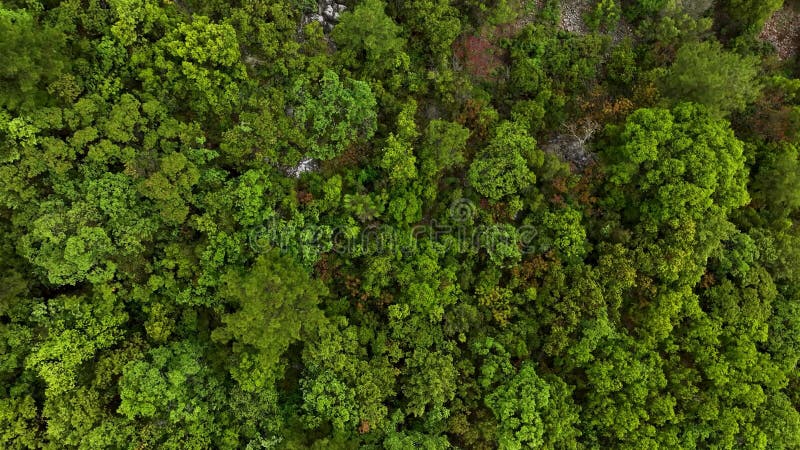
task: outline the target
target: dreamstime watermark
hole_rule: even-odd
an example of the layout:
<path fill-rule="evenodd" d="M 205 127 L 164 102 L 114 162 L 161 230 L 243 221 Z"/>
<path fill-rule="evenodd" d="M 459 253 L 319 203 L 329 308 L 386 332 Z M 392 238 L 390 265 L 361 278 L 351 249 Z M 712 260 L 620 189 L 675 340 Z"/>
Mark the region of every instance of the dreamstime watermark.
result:
<path fill-rule="evenodd" d="M 341 226 L 320 225 L 298 226 L 290 222 L 277 219 L 251 230 L 249 234 L 249 245 L 256 253 L 276 248 L 283 252 L 298 251 L 315 254 L 331 252 L 341 255 L 351 256 L 377 255 L 392 252 L 414 253 L 420 249 L 420 245 L 435 245 L 446 250 L 460 253 L 485 250 L 491 255 L 500 257 L 540 253 L 549 250 L 549 246 L 539 240 L 539 233 L 536 227 L 529 225 L 516 226 L 508 224 L 475 225 L 477 209 L 473 202 L 464 198 L 453 201 L 447 212 L 449 220 L 441 223 L 435 220 L 407 228 L 402 228 L 381 224 Z"/>

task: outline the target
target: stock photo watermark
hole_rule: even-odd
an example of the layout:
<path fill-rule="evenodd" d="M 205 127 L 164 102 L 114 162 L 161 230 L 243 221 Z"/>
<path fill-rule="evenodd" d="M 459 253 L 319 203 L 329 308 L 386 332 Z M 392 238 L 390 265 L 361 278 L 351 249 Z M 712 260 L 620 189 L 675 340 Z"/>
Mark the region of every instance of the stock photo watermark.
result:
<path fill-rule="evenodd" d="M 333 253 L 345 256 L 377 255 L 392 251 L 415 252 L 423 242 L 444 246 L 445 250 L 460 253 L 485 250 L 491 255 L 521 255 L 546 252 L 550 247 L 540 241 L 538 229 L 532 225 L 493 224 L 487 225 L 474 223 L 477 212 L 475 204 L 468 199 L 461 198 L 453 202 L 447 210 L 448 220 L 440 222 L 436 220 L 406 228 L 381 224 L 342 226 L 318 225 L 296 226 L 289 222 L 276 219 L 252 230 L 249 234 L 249 244 L 252 250 L 259 252 L 271 249 L 277 249 L 284 252 L 299 248 L 316 253 Z"/>

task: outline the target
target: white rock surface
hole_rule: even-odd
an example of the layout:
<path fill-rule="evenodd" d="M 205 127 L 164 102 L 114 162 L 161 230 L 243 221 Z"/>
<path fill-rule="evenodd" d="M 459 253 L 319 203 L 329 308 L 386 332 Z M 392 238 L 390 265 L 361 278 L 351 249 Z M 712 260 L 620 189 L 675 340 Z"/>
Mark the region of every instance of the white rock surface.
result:
<path fill-rule="evenodd" d="M 342 12 L 346 9 L 345 5 L 337 3 L 333 0 L 319 0 L 317 6 L 317 11 L 304 15 L 300 25 L 304 26 L 315 21 L 323 25 L 324 32 L 329 33 L 338 22 L 338 21 Z"/>
<path fill-rule="evenodd" d="M 317 162 L 311 158 L 306 158 L 301 160 L 299 164 L 295 167 L 289 169 L 288 174 L 296 178 L 298 177 L 303 173 L 309 172 L 315 170 L 317 166 Z"/>
<path fill-rule="evenodd" d="M 564 30 L 573 33 L 582 35 L 588 33 L 588 28 L 583 19 L 583 15 L 590 11 L 590 3 L 585 0 L 563 0 L 561 3 L 561 10 L 560 27 Z"/>
<path fill-rule="evenodd" d="M 562 160 L 569 163 L 577 170 L 581 171 L 594 162 L 597 157 L 589 148 L 589 142 L 593 136 L 600 128 L 599 124 L 589 119 L 584 119 L 564 125 L 565 133 L 555 135 L 552 139 L 543 146 L 544 151 L 557 155 Z"/>
<path fill-rule="evenodd" d="M 759 36 L 760 39 L 769 42 L 775 47 L 777 54 L 780 59 L 790 59 L 797 55 L 800 50 L 800 9 L 787 2 L 784 7 L 777 11 L 765 24 Z"/>

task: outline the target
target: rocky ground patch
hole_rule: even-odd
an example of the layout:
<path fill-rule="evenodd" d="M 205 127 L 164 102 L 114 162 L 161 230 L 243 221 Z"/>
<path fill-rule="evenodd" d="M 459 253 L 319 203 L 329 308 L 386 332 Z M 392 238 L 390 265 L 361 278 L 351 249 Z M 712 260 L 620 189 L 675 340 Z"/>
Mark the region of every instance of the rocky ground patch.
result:
<path fill-rule="evenodd" d="M 759 36 L 759 38 L 772 44 L 775 48 L 780 59 L 790 59 L 797 56 L 800 45 L 800 12 L 795 6 L 787 5 L 778 11 L 768 20 Z"/>

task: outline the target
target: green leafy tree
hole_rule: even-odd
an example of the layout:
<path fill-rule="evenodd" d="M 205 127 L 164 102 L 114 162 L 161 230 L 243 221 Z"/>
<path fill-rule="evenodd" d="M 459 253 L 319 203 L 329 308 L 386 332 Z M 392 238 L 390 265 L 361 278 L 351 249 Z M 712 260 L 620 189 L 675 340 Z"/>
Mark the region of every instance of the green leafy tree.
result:
<path fill-rule="evenodd" d="M 402 29 L 385 13 L 385 3 L 381 0 L 366 0 L 361 2 L 351 11 L 347 11 L 342 15 L 340 23 L 334 28 L 332 36 L 340 51 L 342 61 L 352 67 L 361 69 L 370 76 L 377 76 L 406 67 L 408 63 L 408 56 L 404 53 L 405 41 L 400 35 Z"/>
<path fill-rule="evenodd" d="M 587 23 L 592 29 L 597 30 L 612 31 L 616 29 L 617 23 L 621 17 L 622 10 L 619 4 L 614 0 L 600 0 L 595 6 L 594 10 L 588 15 Z"/>
<path fill-rule="evenodd" d="M 413 149 L 413 144 L 418 134 L 414 120 L 414 116 L 417 108 L 416 102 L 412 101 L 405 106 L 398 117 L 398 129 L 397 134 L 391 132 L 386 141 L 383 155 L 380 162 L 380 166 L 388 172 L 390 180 L 397 182 L 416 178 L 417 174 L 416 161 Z"/>
<path fill-rule="evenodd" d="M 513 122 L 503 122 L 495 130 L 495 136 L 486 148 L 482 150 L 470 166 L 468 176 L 470 183 L 480 194 L 493 200 L 499 200 L 507 196 L 520 193 L 524 189 L 530 187 L 537 179 L 529 167 L 540 167 L 543 162 L 543 153 L 536 148 L 536 141 L 528 135 L 524 128 Z"/>
<path fill-rule="evenodd" d="M 444 59 L 450 54 L 452 45 L 461 30 L 461 24 L 457 8 L 445 0 L 421 0 L 423 1 L 403 2 L 400 6 L 404 28 L 414 33 L 420 33 L 424 38 L 414 41 L 419 42 L 418 51 L 432 54 L 436 58 Z"/>
<path fill-rule="evenodd" d="M 524 363 L 516 374 L 495 389 L 486 397 L 485 402 L 498 421 L 497 438 L 498 448 L 511 450 L 535 447 L 549 447 L 572 446 L 572 441 L 577 435 L 576 431 L 571 429 L 578 418 L 574 411 L 561 411 L 560 408 L 569 408 L 570 404 L 564 400 L 570 396 L 566 386 L 562 381 L 552 385 L 539 377 L 531 363 Z"/>
<path fill-rule="evenodd" d="M 152 431 L 154 440 L 164 442 L 164 448 L 200 448 L 211 445 L 214 439 L 221 431 L 212 412 L 217 408 L 223 397 L 223 389 L 219 382 L 213 378 L 200 348 L 191 342 L 179 341 L 166 346 L 151 349 L 145 359 L 132 361 L 126 365 L 120 381 L 120 398 L 119 413 L 131 419 L 138 418 L 158 420 L 160 429 Z M 146 432 L 139 439 L 146 441 L 149 437 Z"/>
<path fill-rule="evenodd" d="M 26 366 L 35 370 L 47 385 L 48 395 L 55 396 L 73 388 L 82 374 L 83 365 L 94 357 L 98 351 L 112 346 L 122 339 L 125 333 L 123 326 L 128 318 L 119 301 L 108 289 L 104 290 L 91 298 L 80 296 L 64 296 L 56 299 L 48 305 L 40 307 L 34 312 L 34 318 L 46 327 L 47 334 L 26 361 Z"/>
<path fill-rule="evenodd" d="M 440 171 L 459 166 L 465 162 L 464 153 L 470 133 L 468 129 L 459 124 L 442 120 L 431 120 L 426 130 L 422 149 L 423 169 L 426 173 L 434 174 Z"/>
<path fill-rule="evenodd" d="M 730 18 L 729 25 L 737 32 L 741 32 L 750 33 L 754 35 L 760 32 L 763 27 L 766 20 L 775 12 L 783 6 L 784 2 L 780 0 L 726 0 L 719 6 L 727 13 Z"/>
<path fill-rule="evenodd" d="M 360 81 L 346 79 L 343 83 L 335 72 L 326 71 L 322 77 L 318 92 L 313 92 L 308 85 L 303 83 L 295 85 L 295 93 L 301 97 L 301 103 L 293 112 L 295 120 L 307 133 L 308 156 L 319 159 L 331 159 L 338 155 L 359 139 L 370 139 L 374 134 L 377 126 L 376 119 L 376 101 L 368 84 Z"/>
<path fill-rule="evenodd" d="M 753 178 L 751 190 L 754 201 L 775 217 L 790 217 L 800 208 L 800 190 L 795 182 L 800 175 L 800 158 L 797 146 L 793 144 L 782 144 L 768 147 L 763 150 L 758 169 Z"/>
<path fill-rule="evenodd" d="M 224 276 L 222 296 L 237 306 L 237 310 L 222 317 L 223 325 L 213 331 L 213 340 L 231 344 L 238 363 L 230 368 L 231 373 L 244 389 L 250 391 L 269 388 L 270 384 L 280 379 L 280 370 L 283 366 L 281 357 L 293 343 L 297 341 L 322 319 L 321 312 L 317 307 L 320 295 L 325 295 L 325 288 L 317 281 L 311 279 L 305 271 L 290 258 L 273 250 L 259 257 L 250 270 L 244 273 L 230 271 Z"/>
<path fill-rule="evenodd" d="M 711 40 L 697 43 L 687 43 L 678 50 L 675 60 L 662 81 L 665 94 L 675 101 L 690 101 L 704 105 L 716 116 L 726 116 L 732 112 L 739 112 L 756 99 L 760 90 L 760 86 L 757 79 L 757 60 L 753 57 L 743 57 L 725 50 L 718 43 Z"/>
<path fill-rule="evenodd" d="M 634 306 L 635 315 L 641 318 L 643 333 L 651 338 L 663 338 L 671 330 L 673 323 L 685 303 L 693 301 L 692 287 L 699 282 L 710 255 L 735 229 L 727 219 L 729 213 L 750 201 L 746 188 L 747 172 L 742 144 L 734 135 L 727 122 L 710 116 L 704 108 L 691 104 L 681 104 L 671 111 L 658 109 L 641 109 L 630 115 L 624 126 L 610 131 L 616 144 L 607 148 L 609 185 L 606 207 L 619 211 L 624 224 L 636 232 L 636 240 L 631 242 L 639 270 L 658 280 L 655 286 L 642 293 L 651 299 L 645 313 Z"/>
<path fill-rule="evenodd" d="M 40 20 L 30 11 L 23 9 L 7 9 L 0 5 L 0 34 L 3 38 L 0 44 L 0 88 L 4 93 L 0 101 L 0 106 L 13 110 L 22 107 L 32 107 L 36 103 L 46 99 L 46 83 L 56 81 L 61 73 L 67 69 L 69 63 L 66 57 L 66 37 L 64 33 Z"/>
<path fill-rule="evenodd" d="M 380 430 L 388 426 L 388 401 L 395 393 L 395 382 L 396 372 L 383 351 L 370 355 L 360 343 L 364 330 L 346 324 L 346 320 L 338 318 L 322 325 L 315 335 L 315 339 L 303 350 L 303 359 L 308 370 L 302 381 L 304 421 L 307 427 L 314 428 L 329 422 L 337 432 L 348 434 L 355 432 L 358 426 L 367 427 L 371 430 Z"/>
<path fill-rule="evenodd" d="M 607 151 L 610 164 L 608 169 L 611 185 L 622 187 L 636 198 L 626 200 L 626 208 L 638 211 L 638 219 L 653 225 L 660 223 L 667 224 L 672 220 L 715 221 L 714 217 L 724 218 L 734 209 L 748 203 L 749 197 L 746 188 L 747 171 L 744 165 L 743 144 L 735 138 L 727 122 L 709 116 L 703 108 L 689 104 L 682 104 L 671 111 L 659 109 L 641 109 L 629 116 L 624 127 L 614 130 L 618 144 Z M 622 201 L 621 197 L 615 197 L 615 201 Z"/>
<path fill-rule="evenodd" d="M 541 215 L 541 225 L 547 242 L 542 242 L 543 248 L 553 248 L 568 261 L 572 262 L 582 260 L 588 252 L 585 227 L 581 224 L 582 216 L 580 212 L 574 209 L 567 207 L 567 208 L 553 212 L 548 211 Z"/>
<path fill-rule="evenodd" d="M 427 415 L 446 417 L 448 413 L 446 406 L 455 396 L 457 375 L 453 362 L 452 356 L 441 352 L 433 352 L 417 348 L 406 361 L 407 367 L 413 368 L 411 375 L 401 388 L 408 400 L 408 412 L 418 418 Z"/>
<path fill-rule="evenodd" d="M 432 198 L 436 193 L 436 187 L 438 179 L 442 172 L 460 167 L 466 162 L 464 154 L 470 134 L 470 130 L 456 123 L 442 120 L 433 120 L 428 123 L 419 152 L 419 163 L 421 177 L 428 182 L 423 187 L 425 197 Z"/>
<path fill-rule="evenodd" d="M 131 57 L 131 63 L 142 68 L 138 72 L 138 77 L 143 85 L 144 90 L 157 98 L 172 100 L 170 107 L 178 109 L 187 104 L 197 111 L 203 113 L 209 112 L 224 117 L 239 103 L 241 90 L 240 84 L 246 80 L 246 70 L 242 63 L 235 29 L 228 24 L 213 23 L 207 16 L 195 16 L 191 23 L 181 23 L 159 41 L 157 46 L 137 47 Z"/>

